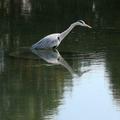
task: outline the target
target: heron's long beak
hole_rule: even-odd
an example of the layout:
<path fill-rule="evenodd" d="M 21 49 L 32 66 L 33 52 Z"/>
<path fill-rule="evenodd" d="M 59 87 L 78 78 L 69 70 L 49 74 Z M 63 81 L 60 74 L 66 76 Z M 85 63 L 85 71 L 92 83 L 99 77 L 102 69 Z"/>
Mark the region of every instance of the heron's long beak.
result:
<path fill-rule="evenodd" d="M 85 27 L 92 28 L 92 27 L 86 24 L 85 23 Z"/>

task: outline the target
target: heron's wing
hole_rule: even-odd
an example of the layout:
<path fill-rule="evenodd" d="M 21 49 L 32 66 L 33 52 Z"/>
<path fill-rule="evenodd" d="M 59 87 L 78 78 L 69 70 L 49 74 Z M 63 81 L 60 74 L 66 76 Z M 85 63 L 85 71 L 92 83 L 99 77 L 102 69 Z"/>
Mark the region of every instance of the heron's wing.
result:
<path fill-rule="evenodd" d="M 48 38 L 44 38 L 42 39 L 33 45 L 32 48 L 40 49 L 47 48 L 48 48 L 49 44 L 50 46 L 50 41 L 52 41 Z"/>
<path fill-rule="evenodd" d="M 50 44 L 50 40 L 51 41 L 49 38 L 45 38 L 41 40 L 39 44 L 38 43 L 39 48 L 48 48 Z"/>
<path fill-rule="evenodd" d="M 48 36 L 42 39 L 33 45 L 32 48 L 42 49 L 47 48 L 51 48 L 55 46 L 58 46 L 59 42 L 59 41 L 56 36 L 57 36 L 57 34 L 53 36 L 53 35 Z"/>
<path fill-rule="evenodd" d="M 43 40 L 39 43 L 38 47 L 39 45 L 39 48 L 53 48 L 54 46 L 58 46 L 58 40 L 56 39 L 48 39 L 50 38 Z"/>

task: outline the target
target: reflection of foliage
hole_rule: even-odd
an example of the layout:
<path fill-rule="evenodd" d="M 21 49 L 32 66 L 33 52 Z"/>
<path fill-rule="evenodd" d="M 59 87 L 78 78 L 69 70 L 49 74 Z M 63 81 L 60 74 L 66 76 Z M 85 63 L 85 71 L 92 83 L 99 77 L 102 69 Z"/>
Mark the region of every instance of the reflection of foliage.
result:
<path fill-rule="evenodd" d="M 74 21 L 81 19 L 88 21 L 88 23 L 93 24 L 92 26 L 99 26 L 97 27 L 103 26 L 113 28 L 119 28 L 119 19 L 118 13 L 119 9 L 118 4 L 119 6 L 119 1 L 117 0 L 105 0 L 107 1 L 101 0 L 93 0 L 96 6 L 95 13 L 92 12 L 92 8 L 93 2 L 89 0 L 51 0 L 53 1 L 45 0 L 0 0 L 0 27 L 1 25 L 0 32 L 0 42 L 3 46 L 2 47 L 10 48 L 8 47 L 15 48 L 21 46 L 31 45 L 33 43 L 34 39 L 35 41 L 41 37 L 39 36 L 43 36 L 52 32 L 59 32 L 63 30 L 67 27 Z M 34 33 L 34 38 L 30 35 L 32 34 L 33 35 Z M 91 22 L 89 21 L 93 21 L 93 23 Z M 93 16 L 95 15 L 96 17 Z M 47 25 L 47 30 L 46 28 Z M 9 43 L 10 45 L 7 44 Z"/>
<path fill-rule="evenodd" d="M 45 0 L 0 0 L 0 9 L 1 9 L 4 16 L 6 15 L 11 16 L 15 18 L 15 17 L 24 16 L 27 18 L 29 15 L 27 14 L 30 14 L 35 17 L 36 15 L 40 17 L 41 21 L 43 20 L 43 21 L 52 19 L 52 21 L 57 19 L 64 20 L 62 21 L 67 20 L 67 22 L 69 17 L 69 21 L 72 20 L 74 20 L 82 18 L 88 19 L 88 17 L 92 11 L 92 6 L 93 2 L 95 3 L 96 7 L 96 11 L 98 12 L 105 17 L 106 17 L 106 14 L 112 13 L 109 16 L 112 14 L 113 16 L 112 12 L 120 10 L 119 9 L 119 0 L 92 0 L 94 1 L 86 0 L 51 0 L 53 1 Z"/>
<path fill-rule="evenodd" d="M 64 70 L 59 70 L 55 67 L 51 68 L 47 68 L 44 66 L 39 66 L 39 62 L 40 61 L 36 61 L 28 60 L 30 61 L 19 60 L 15 62 L 13 61 L 7 65 L 9 65 L 6 69 L 6 75 L 2 74 L 2 76 L 0 76 L 1 81 L 0 82 L 0 107 L 1 105 L 0 111 L 0 115 L 1 113 L 0 119 L 4 120 L 9 119 L 22 119 L 20 120 L 27 119 L 43 119 L 45 115 L 50 115 L 54 113 L 54 109 L 56 111 L 57 106 L 61 103 L 59 101 L 62 97 L 64 90 L 63 91 L 64 85 L 63 81 L 64 79 Z M 33 62 L 38 65 L 34 68 L 30 65 L 33 65 Z"/>
<path fill-rule="evenodd" d="M 120 97 L 120 62 L 119 49 L 118 49 L 114 51 L 109 51 L 107 57 L 107 66 L 109 73 L 112 86 L 111 86 L 113 91 L 113 95 L 119 103 Z"/>

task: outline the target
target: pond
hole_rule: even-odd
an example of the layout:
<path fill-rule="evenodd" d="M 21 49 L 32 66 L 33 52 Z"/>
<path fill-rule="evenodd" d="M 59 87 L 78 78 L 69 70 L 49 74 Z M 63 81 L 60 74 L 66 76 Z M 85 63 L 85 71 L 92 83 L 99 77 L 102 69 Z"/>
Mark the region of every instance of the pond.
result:
<path fill-rule="evenodd" d="M 86 0 L 86 4 L 81 0 L 81 2 L 77 0 L 65 1 L 61 0 L 61 2 L 56 0 L 51 3 L 46 0 L 42 1 L 23 0 L 20 4 L 12 0 L 9 2 L 0 0 L 0 7 L 1 11 L 0 16 L 0 78 L 0 119 L 3 120 L 65 120 L 74 120 L 78 119 L 87 120 L 120 120 L 120 57 L 119 53 L 120 49 L 120 17 L 112 18 L 111 14 L 107 11 L 109 7 L 105 7 L 106 3 L 99 1 L 94 1 L 90 3 Z M 38 41 L 43 37 L 49 34 L 64 31 L 72 23 L 81 18 L 85 19 L 86 22 L 93 27 L 93 29 L 89 29 L 81 27 L 75 27 L 72 31 L 61 43 L 57 50 L 30 50 L 31 45 Z M 115 1 L 108 2 L 112 7 L 108 10 L 112 11 L 113 16 L 117 16 L 115 13 L 119 10 Z M 80 4 L 80 3 L 83 5 L 79 9 Z M 55 7 L 51 8 L 52 3 Z M 104 11 L 100 10 L 103 6 Z M 67 4 L 67 8 L 63 7 Z M 47 10 L 48 7 L 51 10 Z M 16 7 L 12 6 L 16 5 Z"/>

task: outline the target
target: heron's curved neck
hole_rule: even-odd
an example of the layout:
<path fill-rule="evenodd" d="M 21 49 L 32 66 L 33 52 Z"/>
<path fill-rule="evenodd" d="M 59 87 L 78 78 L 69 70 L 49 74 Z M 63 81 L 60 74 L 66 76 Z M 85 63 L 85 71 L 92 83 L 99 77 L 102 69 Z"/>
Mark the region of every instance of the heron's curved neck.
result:
<path fill-rule="evenodd" d="M 60 37 L 60 41 L 62 41 L 70 32 L 70 31 L 78 24 L 75 23 L 71 24 L 69 28 L 63 32 L 61 33 L 59 37 Z"/>

